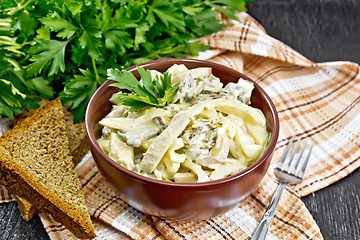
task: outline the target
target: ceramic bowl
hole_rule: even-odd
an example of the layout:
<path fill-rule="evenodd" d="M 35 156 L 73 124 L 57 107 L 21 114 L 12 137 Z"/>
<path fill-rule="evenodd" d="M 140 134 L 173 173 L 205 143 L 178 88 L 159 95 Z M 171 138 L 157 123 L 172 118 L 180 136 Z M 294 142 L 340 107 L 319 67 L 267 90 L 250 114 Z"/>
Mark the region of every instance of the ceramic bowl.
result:
<path fill-rule="evenodd" d="M 266 118 L 266 126 L 270 136 L 266 150 L 260 159 L 247 169 L 235 175 L 214 181 L 199 183 L 175 183 L 156 180 L 139 175 L 122 167 L 109 158 L 100 148 L 97 141 L 101 134 L 101 128 L 98 123 L 111 109 L 110 97 L 119 90 L 108 85 L 114 81 L 108 80 L 98 88 L 92 97 L 87 108 L 85 121 L 92 154 L 98 169 L 101 174 L 118 194 L 121 199 L 133 207 L 147 214 L 173 220 L 199 220 L 208 219 L 220 215 L 237 206 L 247 198 L 257 187 L 265 175 L 270 163 L 278 137 L 279 129 L 279 122 L 277 112 L 272 101 L 262 88 L 254 82 L 254 88 L 251 100 L 251 106 L 258 108 L 263 112 Z M 154 69 L 163 72 L 174 64 L 184 64 L 190 69 L 200 67 L 211 67 L 213 74 L 221 79 L 225 86 L 230 81 L 237 82 L 240 77 L 253 82 L 250 78 L 230 68 L 211 62 L 188 59 L 161 59 L 144 63 L 139 65 L 145 69 Z M 136 66 L 126 69 L 139 78 Z"/>

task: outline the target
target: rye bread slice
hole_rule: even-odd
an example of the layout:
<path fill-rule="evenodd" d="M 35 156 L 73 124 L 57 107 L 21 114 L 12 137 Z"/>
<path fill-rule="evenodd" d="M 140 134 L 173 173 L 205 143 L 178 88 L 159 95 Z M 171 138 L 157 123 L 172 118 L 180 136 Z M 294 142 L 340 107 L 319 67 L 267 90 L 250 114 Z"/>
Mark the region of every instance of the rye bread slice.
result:
<path fill-rule="evenodd" d="M 64 116 L 66 128 L 67 135 L 69 140 L 69 146 L 70 152 L 73 158 L 74 165 L 76 166 L 82 159 L 86 153 L 90 150 L 90 146 L 87 137 L 85 123 L 83 122 L 78 123 L 74 123 L 74 116 L 68 111 L 63 107 Z M 41 99 L 38 103 L 40 107 L 37 109 L 23 109 L 23 113 L 16 115 L 14 121 L 14 125 L 18 124 L 27 118 L 35 114 L 38 110 L 50 102 L 45 99 Z"/>
<path fill-rule="evenodd" d="M 10 192 L 14 192 L 21 198 L 23 198 L 32 203 L 39 212 L 45 212 L 51 214 L 54 219 L 62 224 L 76 236 L 83 239 L 95 238 L 95 234 L 85 201 L 80 182 L 74 169 L 74 165 L 70 154 L 63 111 L 60 99 L 56 99 L 51 102 L 42 108 L 33 115 L 15 126 L 14 128 L 3 135 L 0 139 L 0 181 Z"/>
<path fill-rule="evenodd" d="M 87 137 L 86 130 L 84 122 L 74 124 L 74 116 L 63 107 L 64 116 L 66 128 L 67 135 L 69 140 L 69 149 L 72 156 L 73 162 L 75 166 L 81 161 L 84 156 L 90 149 Z M 34 216 L 37 211 L 35 207 L 28 201 L 24 198 L 18 196 L 14 192 L 14 196 L 21 214 L 24 220 L 29 221 Z M 50 102 L 42 98 L 38 103 L 40 107 L 37 109 L 24 109 L 22 114 L 16 115 L 14 121 L 14 125 L 18 124 L 27 118 L 33 115 L 42 107 Z"/>

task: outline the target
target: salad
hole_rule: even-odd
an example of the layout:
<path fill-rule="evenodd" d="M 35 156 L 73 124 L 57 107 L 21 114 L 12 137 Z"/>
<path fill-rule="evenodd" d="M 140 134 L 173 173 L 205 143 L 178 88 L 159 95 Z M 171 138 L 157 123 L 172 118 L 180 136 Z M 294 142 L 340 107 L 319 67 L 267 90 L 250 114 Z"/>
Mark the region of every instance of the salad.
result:
<path fill-rule="evenodd" d="M 160 180 L 181 183 L 206 182 L 223 178 L 237 173 L 247 168 L 260 158 L 263 153 L 268 140 L 265 117 L 261 111 L 250 106 L 251 93 L 254 88 L 252 83 L 241 78 L 235 83 L 231 82 L 224 86 L 220 79 L 212 74 L 212 69 L 206 67 L 189 69 L 184 65 L 173 65 L 164 73 L 154 70 L 145 70 L 138 68 L 142 78 L 137 84 L 138 97 L 135 93 L 125 93 L 121 90 L 111 98 L 113 104 L 110 113 L 98 122 L 102 127 L 102 136 L 98 139 L 98 143 L 102 150 L 114 161 L 120 165 L 138 174 Z M 155 104 L 146 97 L 141 97 L 142 89 L 149 89 L 149 83 L 153 84 L 154 93 L 162 92 L 157 87 L 166 85 L 167 78 L 169 82 L 167 92 L 165 88 L 162 97 Z M 128 75 L 116 69 L 111 76 L 123 78 Z M 141 99 L 146 103 L 141 109 L 133 104 Z M 134 86 L 127 89 L 135 89 Z"/>

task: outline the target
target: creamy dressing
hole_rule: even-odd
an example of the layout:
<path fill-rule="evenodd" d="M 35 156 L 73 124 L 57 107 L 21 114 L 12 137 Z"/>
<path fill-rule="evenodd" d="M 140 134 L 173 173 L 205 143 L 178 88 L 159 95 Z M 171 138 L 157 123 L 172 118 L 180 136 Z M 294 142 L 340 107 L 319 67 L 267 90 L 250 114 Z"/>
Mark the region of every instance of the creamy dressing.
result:
<path fill-rule="evenodd" d="M 168 70 L 172 75 L 172 83 L 180 82 L 179 88 L 170 105 L 161 109 L 153 107 L 130 113 L 127 107 L 118 103 L 114 104 L 111 112 L 99 122 L 103 127 L 103 134 L 98 142 L 103 151 L 116 162 L 126 168 L 139 174 L 161 180 L 179 182 L 200 182 L 214 180 L 232 175 L 248 167 L 260 157 L 264 150 L 268 138 L 265 123 L 265 118 L 261 111 L 249 106 L 252 92 L 254 87 L 251 82 L 241 79 L 236 83 L 229 83 L 224 88 L 219 78 L 213 76 L 208 68 L 193 69 L 189 70 L 183 65 L 174 65 Z M 152 70 L 152 76 L 163 74 Z"/>

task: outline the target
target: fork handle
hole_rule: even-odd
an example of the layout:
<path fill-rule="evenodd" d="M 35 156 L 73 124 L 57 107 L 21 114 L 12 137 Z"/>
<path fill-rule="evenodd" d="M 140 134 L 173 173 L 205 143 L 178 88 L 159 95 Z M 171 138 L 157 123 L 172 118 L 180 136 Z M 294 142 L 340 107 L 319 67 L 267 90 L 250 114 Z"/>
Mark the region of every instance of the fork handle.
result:
<path fill-rule="evenodd" d="M 251 239 L 252 240 L 261 240 L 265 239 L 273 219 L 276 210 L 281 196 L 284 189 L 287 184 L 287 183 L 280 182 L 267 209 L 262 218 Z"/>

